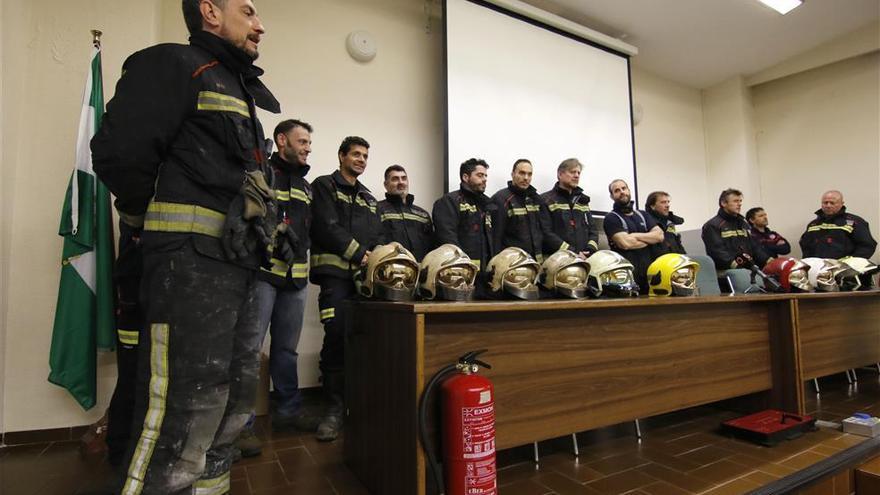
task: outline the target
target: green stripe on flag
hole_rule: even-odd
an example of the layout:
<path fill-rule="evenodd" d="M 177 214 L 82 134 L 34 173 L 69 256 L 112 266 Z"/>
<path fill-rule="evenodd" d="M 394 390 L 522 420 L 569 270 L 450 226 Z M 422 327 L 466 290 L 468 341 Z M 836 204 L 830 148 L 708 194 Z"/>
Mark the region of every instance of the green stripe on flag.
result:
<path fill-rule="evenodd" d="M 92 137 L 100 126 L 104 110 L 100 48 L 95 47 L 84 93 L 77 140 L 75 168 L 70 180 L 63 205 L 59 233 L 64 238 L 63 245 L 60 280 L 49 360 L 50 370 L 48 381 L 67 389 L 84 409 L 89 409 L 96 404 L 96 382 L 97 350 L 111 350 L 115 349 L 114 290 L 112 278 L 112 265 L 114 256 L 111 206 L 109 191 L 94 175 L 89 145 Z"/>

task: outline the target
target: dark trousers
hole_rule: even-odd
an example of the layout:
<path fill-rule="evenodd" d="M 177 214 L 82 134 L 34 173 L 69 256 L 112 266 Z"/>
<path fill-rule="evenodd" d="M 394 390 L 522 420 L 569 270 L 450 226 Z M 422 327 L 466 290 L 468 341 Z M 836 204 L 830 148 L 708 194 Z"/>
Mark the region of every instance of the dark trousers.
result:
<path fill-rule="evenodd" d="M 324 392 L 333 405 L 341 406 L 341 401 L 344 394 L 344 354 L 346 321 L 348 317 L 344 302 L 357 296 L 353 280 L 324 276 L 319 279 L 318 283 L 320 287 L 319 300 L 320 319 L 324 327 L 324 336 L 319 365 L 322 376 Z"/>
<path fill-rule="evenodd" d="M 175 251 L 145 254 L 141 293 L 147 326 L 142 333 L 139 348 L 133 436 L 126 459 L 122 494 L 161 494 L 226 493 L 229 489 L 229 471 L 232 460 L 233 443 L 254 407 L 258 374 L 259 332 L 256 299 L 253 289 L 254 271 L 201 255 L 188 244 Z"/>

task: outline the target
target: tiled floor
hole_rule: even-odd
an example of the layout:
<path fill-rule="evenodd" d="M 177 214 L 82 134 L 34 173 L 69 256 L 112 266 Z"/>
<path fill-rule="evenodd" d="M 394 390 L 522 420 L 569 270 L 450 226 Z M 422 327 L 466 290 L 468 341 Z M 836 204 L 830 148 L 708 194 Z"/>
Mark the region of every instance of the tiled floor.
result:
<path fill-rule="evenodd" d="M 540 463 L 533 463 L 531 445 L 499 453 L 499 474 L 500 492 L 505 495 L 628 494 L 632 495 L 701 494 L 740 494 L 785 476 L 860 442 L 864 439 L 824 429 L 772 448 L 761 447 L 714 433 L 719 422 L 738 415 L 714 405 L 642 420 L 643 441 L 636 441 L 631 423 L 579 434 L 580 457 L 572 456 L 570 437 L 540 443 Z M 267 441 L 262 456 L 237 462 L 232 472 L 232 494 L 237 495 L 287 494 L 330 495 L 368 494 L 341 461 L 341 442 L 322 444 L 303 434 L 273 434 L 261 420 L 257 432 Z M 100 487 L 109 472 L 101 459 L 81 459 L 75 442 L 55 442 L 0 448 L 0 495 L 68 495 L 84 493 Z M 880 415 L 880 378 L 877 371 L 861 371 L 858 387 L 849 387 L 841 376 L 821 379 L 822 395 L 817 398 L 807 386 L 808 409 L 821 419 L 837 421 L 858 410 Z"/>

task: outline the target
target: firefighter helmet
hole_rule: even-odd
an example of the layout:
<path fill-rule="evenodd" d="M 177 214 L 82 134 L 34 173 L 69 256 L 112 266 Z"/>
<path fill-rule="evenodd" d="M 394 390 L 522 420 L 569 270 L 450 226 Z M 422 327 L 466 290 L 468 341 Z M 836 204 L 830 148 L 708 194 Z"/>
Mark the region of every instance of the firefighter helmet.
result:
<path fill-rule="evenodd" d="M 814 288 L 809 279 L 809 266 L 798 259 L 790 257 L 779 257 L 771 260 L 767 263 L 763 269 L 764 273 L 773 278 L 779 282 L 784 292 L 812 292 Z"/>
<path fill-rule="evenodd" d="M 542 285 L 546 288 L 568 298 L 581 298 L 586 297 L 587 278 L 589 273 L 589 264 L 570 250 L 560 250 L 547 258 L 542 265 L 540 280 Z"/>
<path fill-rule="evenodd" d="M 478 268 L 461 248 L 452 244 L 444 244 L 426 254 L 420 265 L 419 282 L 419 293 L 422 298 L 429 300 L 436 299 L 458 301 L 471 299 L 474 291 L 474 284 Z"/>
<path fill-rule="evenodd" d="M 841 284 L 841 290 L 871 290 L 874 286 L 873 276 L 880 270 L 880 266 L 865 258 L 852 256 L 848 256 L 840 259 L 841 262 L 849 267 L 857 273 L 845 278 Z"/>
<path fill-rule="evenodd" d="M 491 259 L 487 270 L 490 277 L 490 290 L 496 294 L 506 293 L 521 299 L 538 299 L 537 281 L 540 269 L 540 265 L 524 250 L 514 247 L 507 247 Z"/>
<path fill-rule="evenodd" d="M 690 296 L 696 294 L 696 279 L 700 266 L 698 262 L 683 254 L 669 253 L 661 256 L 652 262 L 647 271 L 650 296 Z"/>
<path fill-rule="evenodd" d="M 396 241 L 376 247 L 370 254 L 367 266 L 356 275 L 357 286 L 360 294 L 366 297 L 396 301 L 411 300 L 414 295 L 418 276 L 419 266 L 413 254 Z"/>
<path fill-rule="evenodd" d="M 586 259 L 590 266 L 590 271 L 588 279 L 588 293 L 595 297 L 603 296 L 608 297 L 637 297 L 640 289 L 634 279 L 633 270 L 633 265 L 618 253 L 608 250 L 599 250 Z"/>
<path fill-rule="evenodd" d="M 837 260 L 833 259 L 826 259 L 814 257 L 801 259 L 801 261 L 809 266 L 808 278 L 810 282 L 814 287 L 816 291 L 825 292 L 834 292 L 839 291 L 837 279 L 837 275 L 846 270 L 851 270 L 848 266 Z"/>

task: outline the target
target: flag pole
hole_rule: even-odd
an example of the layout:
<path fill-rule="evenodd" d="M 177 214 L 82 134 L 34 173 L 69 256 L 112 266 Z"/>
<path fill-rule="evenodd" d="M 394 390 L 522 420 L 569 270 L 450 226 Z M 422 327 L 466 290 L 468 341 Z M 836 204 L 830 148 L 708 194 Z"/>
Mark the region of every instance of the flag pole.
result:
<path fill-rule="evenodd" d="M 102 31 L 96 29 L 92 29 L 91 32 L 93 36 L 93 45 L 99 49 L 101 45 L 101 41 Z"/>

